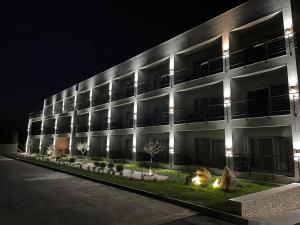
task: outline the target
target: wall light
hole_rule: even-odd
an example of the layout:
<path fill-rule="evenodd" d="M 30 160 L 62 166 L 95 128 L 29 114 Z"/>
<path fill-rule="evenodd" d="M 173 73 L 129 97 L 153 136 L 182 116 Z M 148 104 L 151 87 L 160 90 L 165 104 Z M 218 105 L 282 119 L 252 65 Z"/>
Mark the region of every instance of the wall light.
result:
<path fill-rule="evenodd" d="M 290 38 L 294 36 L 294 34 L 292 28 L 287 28 L 285 31 L 285 38 Z"/>
<path fill-rule="evenodd" d="M 225 97 L 224 100 L 224 105 L 225 109 L 226 107 L 230 107 L 231 105 L 231 98 L 229 97 Z"/>
<path fill-rule="evenodd" d="M 223 57 L 224 59 L 229 58 L 229 50 L 227 49 L 228 50 L 224 50 L 223 53 Z"/>

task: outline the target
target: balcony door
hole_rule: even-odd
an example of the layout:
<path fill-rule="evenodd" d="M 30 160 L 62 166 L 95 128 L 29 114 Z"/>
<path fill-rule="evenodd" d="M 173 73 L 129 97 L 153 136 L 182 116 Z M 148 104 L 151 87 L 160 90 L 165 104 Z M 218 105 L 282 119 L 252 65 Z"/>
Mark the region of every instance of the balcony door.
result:
<path fill-rule="evenodd" d="M 263 172 L 271 172 L 271 171 L 287 173 L 293 173 L 293 158 L 292 141 L 290 137 L 256 137 L 249 139 L 249 144 L 250 164 L 251 168 L 255 170 L 255 169 L 260 170 Z"/>
<path fill-rule="evenodd" d="M 252 117 L 267 116 L 269 115 L 269 88 L 262 88 L 264 89 L 259 89 L 248 91 L 247 95 L 248 103 L 247 105 L 248 109 L 248 117 Z"/>

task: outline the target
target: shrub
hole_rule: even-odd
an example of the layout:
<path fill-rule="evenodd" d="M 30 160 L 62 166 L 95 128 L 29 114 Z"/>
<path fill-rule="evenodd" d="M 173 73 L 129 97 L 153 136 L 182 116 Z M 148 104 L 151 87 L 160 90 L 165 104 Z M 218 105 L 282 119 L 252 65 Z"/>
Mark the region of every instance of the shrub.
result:
<path fill-rule="evenodd" d="M 96 161 L 93 162 L 94 166 L 99 167 L 100 166 L 100 162 Z"/>
<path fill-rule="evenodd" d="M 123 164 L 117 164 L 116 167 L 116 171 L 120 173 L 122 175 L 123 174 L 124 166 Z"/>
<path fill-rule="evenodd" d="M 56 161 L 60 161 L 61 160 L 61 156 L 56 156 L 55 160 L 56 158 Z"/>
<path fill-rule="evenodd" d="M 106 166 L 106 162 L 100 162 L 99 166 L 101 170 L 104 170 Z"/>
<path fill-rule="evenodd" d="M 70 157 L 68 160 L 69 163 L 74 163 L 76 161 L 75 157 Z"/>
<path fill-rule="evenodd" d="M 115 163 L 113 162 L 109 162 L 107 166 L 108 166 L 109 169 L 113 169 L 115 165 Z"/>

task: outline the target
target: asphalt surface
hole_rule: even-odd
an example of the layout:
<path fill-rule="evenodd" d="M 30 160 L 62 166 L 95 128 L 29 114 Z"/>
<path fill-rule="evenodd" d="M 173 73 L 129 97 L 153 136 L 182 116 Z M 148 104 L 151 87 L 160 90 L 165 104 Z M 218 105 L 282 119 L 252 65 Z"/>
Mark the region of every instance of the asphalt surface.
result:
<path fill-rule="evenodd" d="M 115 188 L 54 171 L 0 156 L 0 225 L 90 225 L 231 225 L 231 224 L 205 216 L 190 210 L 174 205 Z"/>

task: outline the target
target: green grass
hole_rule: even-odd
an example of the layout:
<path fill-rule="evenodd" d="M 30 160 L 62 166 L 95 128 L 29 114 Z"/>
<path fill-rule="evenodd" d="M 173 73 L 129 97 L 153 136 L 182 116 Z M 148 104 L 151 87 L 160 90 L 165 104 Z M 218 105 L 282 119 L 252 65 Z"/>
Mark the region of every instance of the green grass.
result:
<path fill-rule="evenodd" d="M 276 185 L 240 180 L 239 180 L 235 191 L 231 192 L 227 192 L 209 187 L 202 187 L 191 185 L 184 185 L 185 176 L 189 174 L 187 173 L 173 170 L 163 169 L 154 169 L 155 173 L 169 176 L 169 180 L 165 181 L 148 181 L 136 180 L 123 177 L 115 176 L 104 174 L 96 173 L 75 168 L 68 167 L 49 162 L 34 160 L 36 159 L 22 158 L 28 161 L 42 165 L 58 169 L 63 171 L 74 172 L 84 175 L 86 175 L 119 184 L 139 189 L 174 198 L 191 202 L 227 212 L 233 212 L 228 205 L 228 200 L 232 198 L 244 195 L 269 189 Z M 132 164 L 125 164 L 125 168 L 132 169 L 139 171 L 146 171 L 146 169 Z"/>

